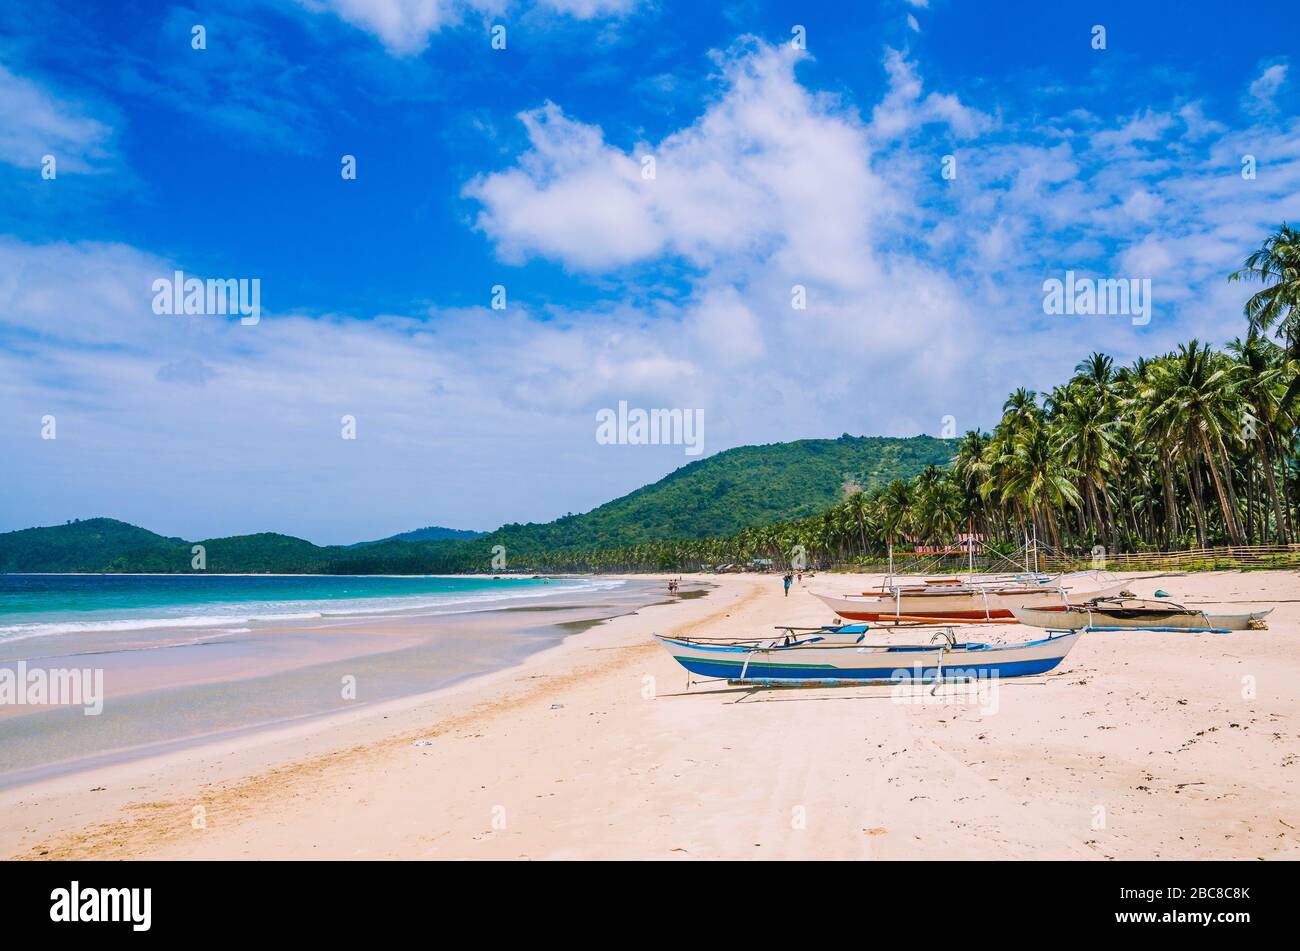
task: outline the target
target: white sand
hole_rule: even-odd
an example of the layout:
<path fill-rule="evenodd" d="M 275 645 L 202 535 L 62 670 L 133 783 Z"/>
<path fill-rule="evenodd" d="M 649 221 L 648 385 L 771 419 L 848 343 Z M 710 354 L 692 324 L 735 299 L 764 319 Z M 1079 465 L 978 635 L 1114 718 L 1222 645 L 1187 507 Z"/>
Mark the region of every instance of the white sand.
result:
<path fill-rule="evenodd" d="M 684 690 L 687 675 L 649 636 L 651 631 L 719 636 L 751 634 L 777 623 L 824 623 L 831 616 L 807 591 L 849 592 L 869 585 L 863 577 L 820 575 L 783 599 L 779 577 L 725 576 L 709 597 L 653 607 L 592 629 L 513 668 L 426 697 L 0 792 L 0 856 L 61 858 L 940 858 L 1300 858 L 1300 578 L 1289 572 L 1221 573 L 1135 582 L 1139 595 L 1164 587 L 1178 600 L 1278 602 L 1268 630 L 1206 635 L 1131 632 L 1087 635 L 1052 675 L 1002 682 L 995 712 L 965 701 L 898 703 L 890 687 L 753 691 L 715 683 Z M 1008 625 L 966 629 L 977 640 L 1030 640 L 1036 630 Z M 929 640 L 928 630 L 891 640 Z"/>

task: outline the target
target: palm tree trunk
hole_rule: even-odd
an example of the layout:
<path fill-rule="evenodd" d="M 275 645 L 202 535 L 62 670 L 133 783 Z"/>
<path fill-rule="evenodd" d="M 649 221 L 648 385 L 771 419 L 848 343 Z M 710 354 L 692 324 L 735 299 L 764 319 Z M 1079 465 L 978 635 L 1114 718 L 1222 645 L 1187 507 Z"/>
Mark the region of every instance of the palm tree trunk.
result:
<path fill-rule="evenodd" d="M 1266 489 L 1274 512 L 1275 522 L 1275 535 L 1280 544 L 1287 544 L 1289 536 L 1283 507 L 1279 499 L 1274 472 L 1270 441 L 1270 437 L 1264 435 L 1259 441 L 1259 454 L 1265 478 Z"/>
<path fill-rule="evenodd" d="M 1105 479 L 1099 475 L 1098 481 L 1104 506 L 1106 530 L 1112 549 L 1119 550 L 1119 526 L 1116 521 L 1114 511 L 1109 493 L 1106 486 Z"/>
<path fill-rule="evenodd" d="M 1190 463 L 1185 457 L 1183 463 L 1197 531 L 1198 547 L 1207 548 L 1206 516 L 1204 508 L 1202 486 L 1199 470 L 1196 465 L 1197 460 L 1193 458 Z"/>
<path fill-rule="evenodd" d="M 1236 518 L 1235 506 L 1232 505 L 1219 472 L 1218 465 L 1205 432 L 1201 430 L 1199 434 L 1202 448 L 1210 470 L 1224 518 L 1225 529 L 1232 544 L 1241 544 L 1241 534 Z"/>
<path fill-rule="evenodd" d="M 1171 549 L 1181 539 L 1181 528 L 1173 477 L 1167 460 L 1162 454 L 1160 462 L 1160 468 L 1165 501 L 1166 547 Z"/>
<path fill-rule="evenodd" d="M 1102 518 L 1096 494 L 1095 487 L 1091 478 L 1086 478 L 1085 481 L 1089 507 L 1097 530 L 1096 535 L 1103 536 L 1107 533 L 1105 523 Z"/>

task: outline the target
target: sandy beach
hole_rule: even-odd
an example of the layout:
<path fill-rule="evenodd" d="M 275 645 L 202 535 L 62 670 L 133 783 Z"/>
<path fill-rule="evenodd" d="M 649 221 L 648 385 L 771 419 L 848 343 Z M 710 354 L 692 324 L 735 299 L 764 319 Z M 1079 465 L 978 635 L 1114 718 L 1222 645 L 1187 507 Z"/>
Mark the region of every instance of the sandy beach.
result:
<path fill-rule="evenodd" d="M 716 682 L 687 686 L 687 675 L 650 637 L 651 632 L 736 637 L 778 624 L 822 624 L 832 619 L 811 591 L 842 593 L 868 588 L 872 576 L 826 575 L 808 579 L 784 598 L 778 576 L 734 575 L 696 578 L 712 585 L 706 596 L 657 604 L 584 630 L 514 666 L 418 697 L 0 791 L 0 856 L 48 859 L 201 858 L 712 859 L 716 858 L 1271 859 L 1300 857 L 1300 641 L 1300 580 L 1290 572 L 1223 572 L 1136 580 L 1130 586 L 1143 597 L 1162 587 L 1176 600 L 1203 604 L 1276 603 L 1268 630 L 1202 635 L 1136 631 L 1087 635 L 1054 673 L 1000 683 L 993 699 L 878 688 L 751 690 Z M 1033 629 L 998 624 L 965 632 L 975 640 L 1030 640 Z M 931 630 L 888 633 L 897 642 L 928 641 Z"/>

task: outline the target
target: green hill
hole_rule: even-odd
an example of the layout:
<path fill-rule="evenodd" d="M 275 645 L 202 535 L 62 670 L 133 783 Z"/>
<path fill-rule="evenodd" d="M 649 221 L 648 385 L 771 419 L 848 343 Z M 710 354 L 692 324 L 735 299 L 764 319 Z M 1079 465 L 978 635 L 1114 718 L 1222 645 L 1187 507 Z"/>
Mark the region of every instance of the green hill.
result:
<path fill-rule="evenodd" d="M 929 464 L 948 465 L 953 452 L 952 443 L 926 436 L 907 438 L 843 436 L 834 440 L 809 440 L 734 448 L 684 466 L 664 478 L 584 514 L 567 516 L 548 523 L 510 524 L 489 535 L 486 539 L 520 552 L 576 546 L 614 546 L 666 540 L 709 537 L 734 533 L 742 528 L 813 515 L 842 500 L 846 483 L 856 484 L 865 491 L 897 479 L 911 479 Z"/>
<path fill-rule="evenodd" d="M 191 572 L 192 543 L 205 546 L 208 572 L 359 573 L 413 573 L 487 569 L 494 545 L 505 545 L 514 565 L 521 556 L 570 548 L 608 548 L 653 542 L 727 535 L 743 528 L 814 515 L 842 499 L 847 484 L 868 490 L 896 479 L 909 479 L 930 464 L 947 465 L 952 453 L 951 443 L 925 436 L 906 438 L 844 436 L 834 440 L 810 440 L 735 448 L 686 465 L 662 479 L 581 515 L 570 515 L 548 523 L 509 524 L 485 536 L 428 538 L 424 529 L 380 541 L 351 546 L 319 546 L 291 536 L 263 533 L 191 542 L 170 538 L 112 519 L 100 518 L 0 534 L 0 572 Z"/>
<path fill-rule="evenodd" d="M 63 572 L 105 570 L 127 571 L 176 570 L 168 567 L 134 567 L 140 565 L 169 564 L 188 551 L 181 539 L 170 539 L 124 522 L 107 518 L 93 518 L 56 526 L 25 529 L 0 535 L 0 572 Z"/>
<path fill-rule="evenodd" d="M 482 537 L 486 533 L 470 530 L 461 530 L 448 528 L 440 526 L 428 526 L 374 541 L 359 542 L 347 547 L 356 548 L 396 541 L 416 542 L 425 541 L 470 540 Z"/>

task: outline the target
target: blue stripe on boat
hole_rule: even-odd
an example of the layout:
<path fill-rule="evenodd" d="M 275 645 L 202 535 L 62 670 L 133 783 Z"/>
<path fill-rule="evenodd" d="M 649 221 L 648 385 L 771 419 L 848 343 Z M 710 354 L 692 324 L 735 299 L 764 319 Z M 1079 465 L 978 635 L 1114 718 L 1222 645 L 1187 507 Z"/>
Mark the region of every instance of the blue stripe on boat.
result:
<path fill-rule="evenodd" d="M 896 667 L 845 669 L 825 667 L 775 665 L 752 661 L 745 671 L 745 680 L 784 680 L 869 681 L 904 682 L 916 680 L 934 680 L 939 667 Z M 1050 671 L 1060 664 L 1063 658 L 1053 658 L 1003 663 L 982 663 L 977 665 L 942 667 L 942 675 L 944 680 L 964 680 L 990 676 L 1007 677 L 1031 675 Z M 740 669 L 734 663 L 721 663 L 703 659 L 673 655 L 675 659 L 690 672 L 704 676 L 738 680 Z"/>

